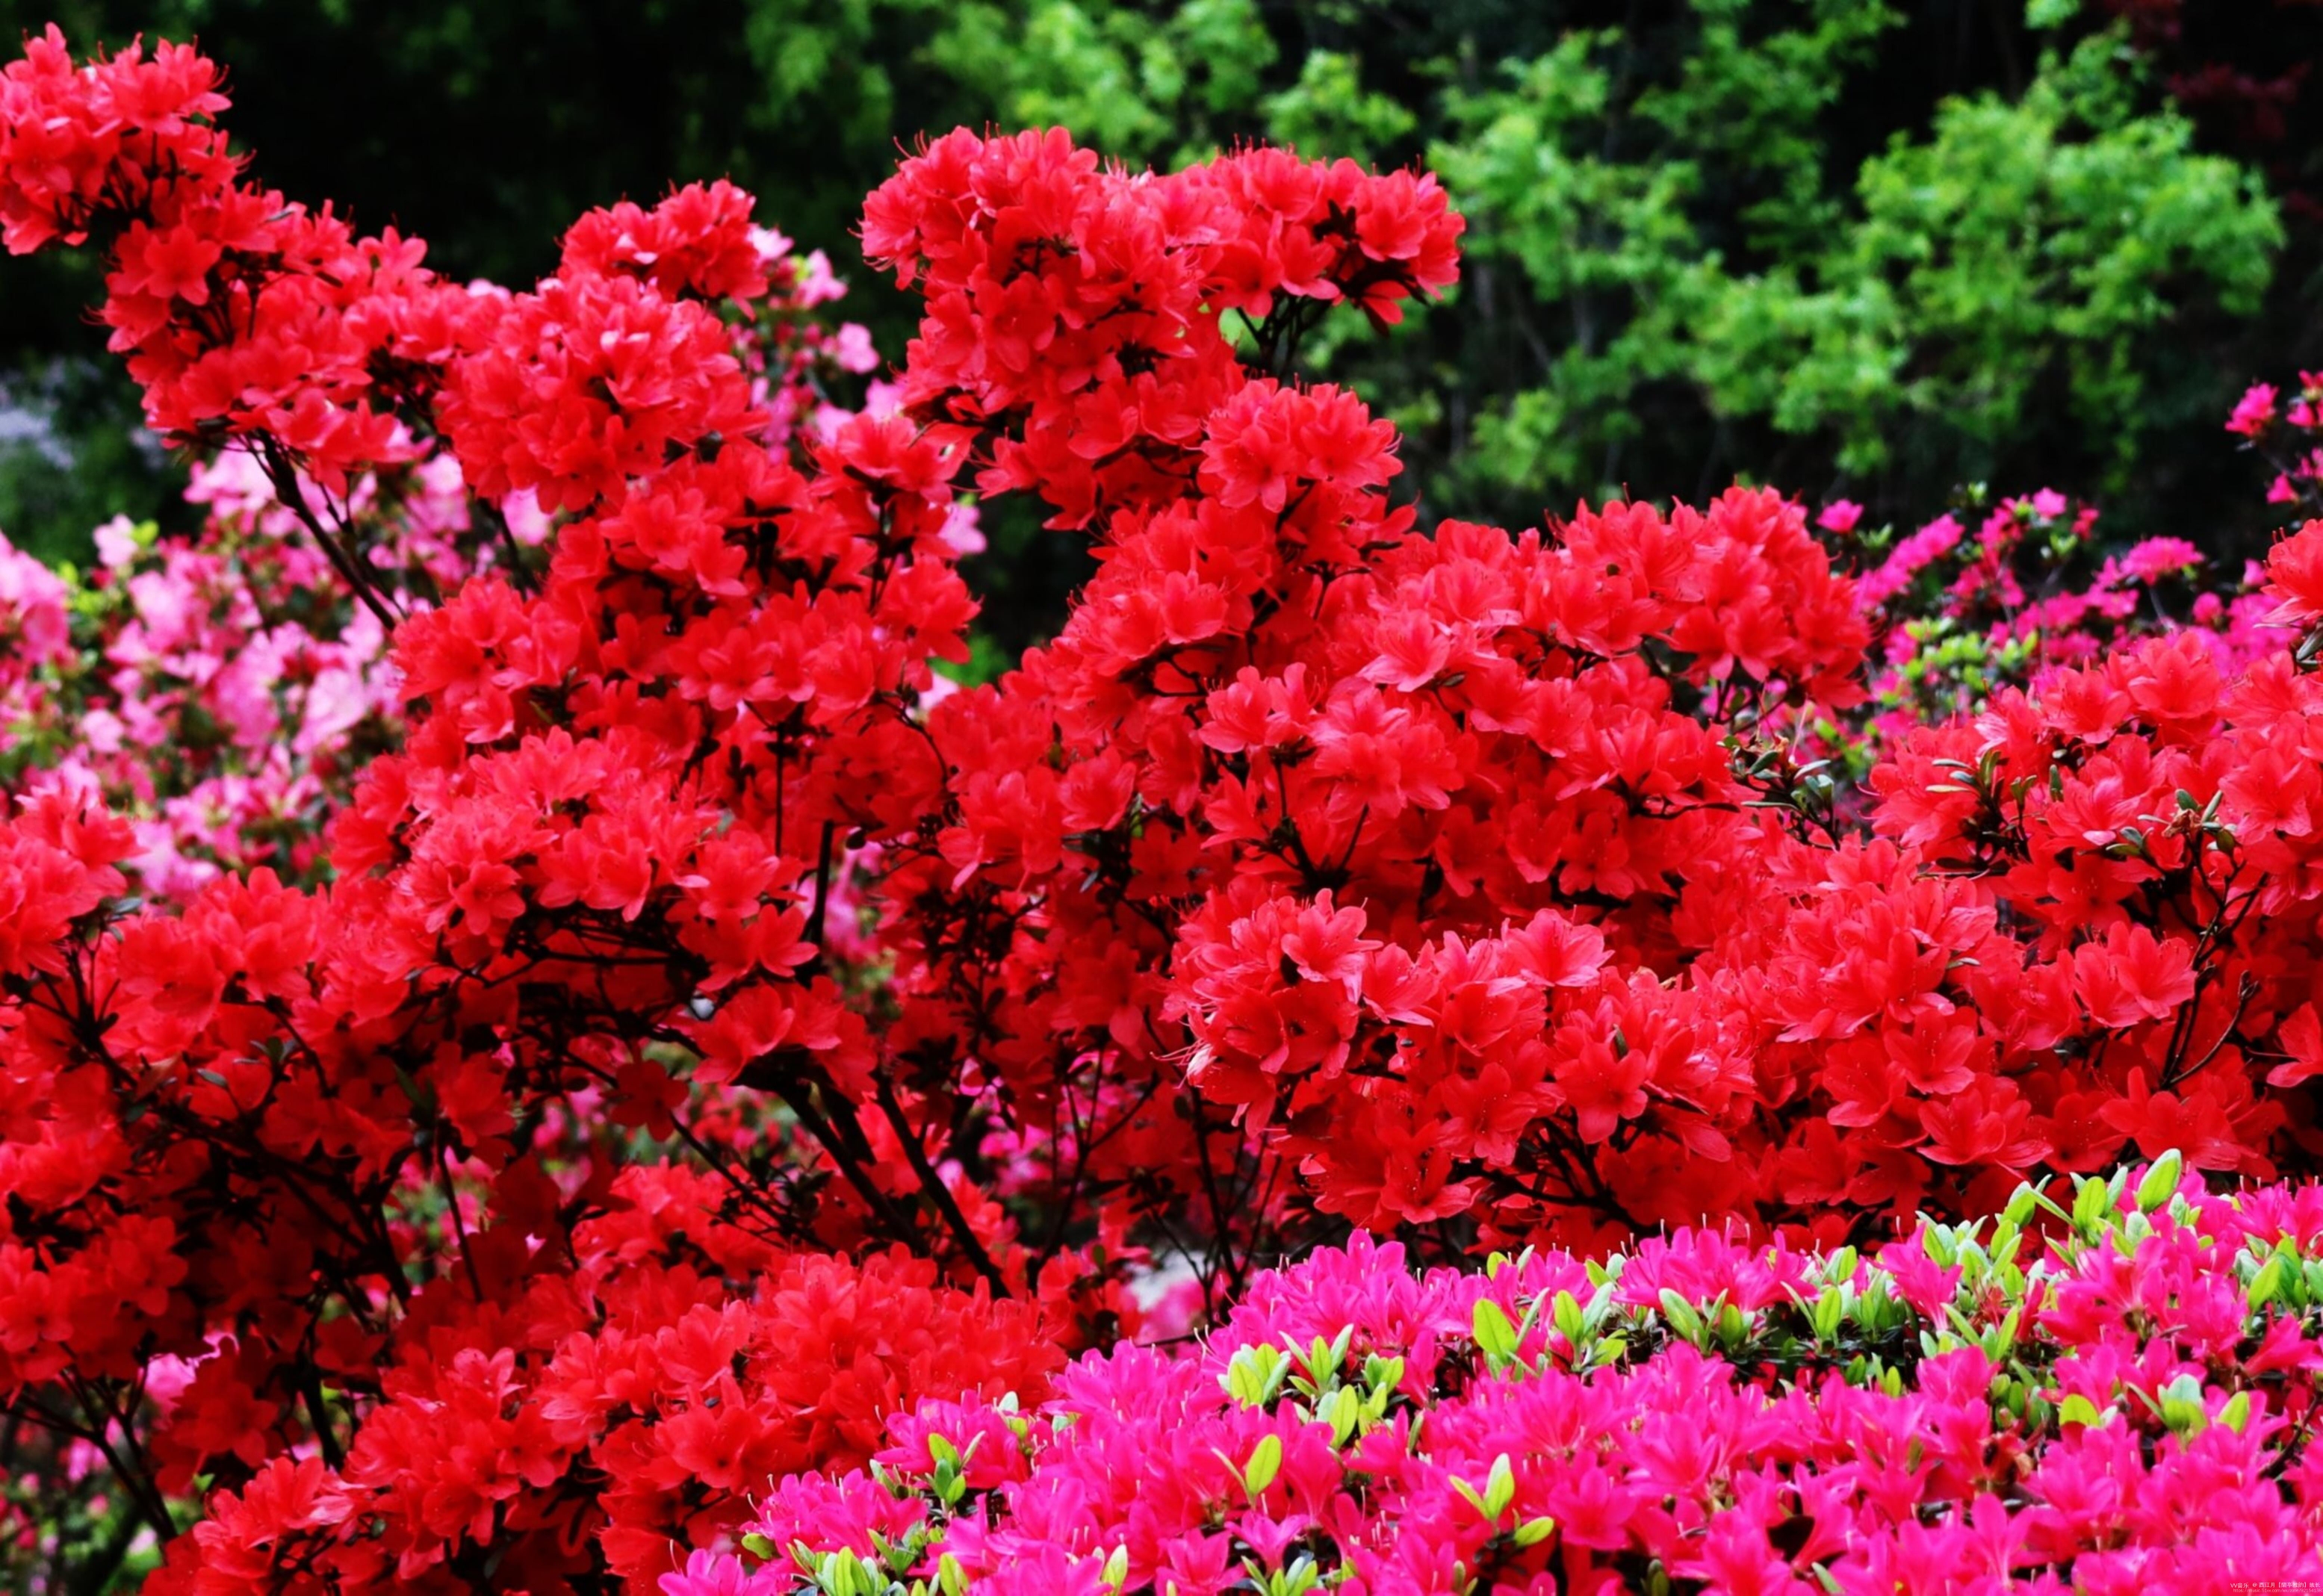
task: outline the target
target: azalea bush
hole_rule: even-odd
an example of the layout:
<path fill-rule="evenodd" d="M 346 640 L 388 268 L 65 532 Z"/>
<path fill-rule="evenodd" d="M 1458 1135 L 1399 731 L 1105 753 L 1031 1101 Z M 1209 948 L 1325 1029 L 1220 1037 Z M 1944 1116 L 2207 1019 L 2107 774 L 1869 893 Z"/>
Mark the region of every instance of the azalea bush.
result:
<path fill-rule="evenodd" d="M 1561 1252 L 1495 1255 L 1483 1272 L 1410 1271 L 1400 1248 L 1360 1240 L 1262 1276 L 1196 1357 L 1127 1346 L 1060 1371 L 1045 1404 L 932 1401 L 890 1421 L 884 1448 L 864 1468 L 794 1477 L 766 1495 L 735 1553 L 697 1553 L 660 1583 L 668 1596 L 915 1591 L 1228 1592 L 1703 1590 L 1722 1591 L 2285 1589 L 2318 1576 L 2311 1369 L 2318 1326 L 2318 1188 L 2273 1187 L 2209 1198 L 2171 1161 L 2080 1182 L 2069 1206 L 2027 1189 L 1989 1222 L 1927 1226 L 1865 1259 L 1850 1249 L 1817 1257 L 1685 1231 L 1585 1262 Z"/>
<path fill-rule="evenodd" d="M 722 182 L 583 216 L 551 275 L 521 292 L 436 277 L 420 243 L 258 188 L 225 137 L 218 68 L 181 45 L 78 61 L 53 29 L 0 74 L 0 240 L 103 259 L 102 322 L 207 510 L 190 540 L 113 524 L 87 574 L 0 559 L 11 813 L 0 830 L 0 1387 L 23 1565 L 89 1588 L 149 1571 L 155 1591 L 882 1588 L 1488 1590 L 1546 1579 L 1882 1589 L 2047 1567 L 2084 1582 L 2291 1577 L 2307 1569 L 2308 1188 L 2202 1194 L 2299 1174 L 2316 1148 L 2323 523 L 2230 574 L 2170 538 L 2109 548 L 2092 513 L 2045 490 L 1896 534 L 1754 487 L 1689 505 L 1587 504 L 1525 530 L 1421 518 L 1400 495 L 1397 429 L 1300 362 L 1451 288 L 1464 223 L 1433 177 L 1254 146 L 1167 176 L 1106 165 L 1060 131 L 934 140 L 865 201 L 862 248 L 924 311 L 886 377 L 863 329 L 824 319 L 837 285 Z M 978 680 L 963 558 L 991 500 L 1023 506 L 1096 566 L 1055 641 Z M 2112 1321 L 2113 1261 L 2175 1273 Z M 2178 1350 L 2179 1314 L 2225 1291 L 2245 1308 Z"/>

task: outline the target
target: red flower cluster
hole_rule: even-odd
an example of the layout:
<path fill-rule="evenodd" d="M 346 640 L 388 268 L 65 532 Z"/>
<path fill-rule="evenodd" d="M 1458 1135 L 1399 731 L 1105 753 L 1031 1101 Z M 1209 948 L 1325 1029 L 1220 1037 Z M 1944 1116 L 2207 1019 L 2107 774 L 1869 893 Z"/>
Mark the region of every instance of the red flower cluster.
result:
<path fill-rule="evenodd" d="M 354 470 L 409 456 L 392 412 L 399 368 L 439 365 L 459 344 L 466 296 L 436 281 L 419 266 L 422 247 L 392 233 L 358 242 L 344 222 L 238 182 L 240 163 L 211 118 L 226 105 L 216 68 L 189 47 L 161 44 L 149 61 L 134 47 L 99 68 L 77 69 L 53 24 L 0 79 L 0 236 L 14 254 L 105 232 L 113 242 L 103 319 L 146 393 L 147 414 L 155 429 L 179 441 L 263 440 L 335 493 Z"/>
<path fill-rule="evenodd" d="M 589 1266 L 575 1274 L 543 1270 L 520 1256 L 484 1258 L 510 1289 L 482 1303 L 420 1304 L 390 1362 L 346 1335 L 316 1378 L 377 1380 L 377 1392 L 346 1454 L 275 1454 L 179 1541 L 149 1589 L 200 1592 L 281 1589 L 463 1590 L 494 1577 L 523 1589 L 565 1589 L 602 1567 L 648 1589 L 676 1545 L 707 1546 L 744 1521 L 763 1482 L 794 1472 L 867 1463 L 881 1445 L 884 1417 L 932 1398 L 994 1399 L 1018 1390 L 1042 1390 L 1058 1359 L 1032 1309 L 936 1287 L 930 1264 L 878 1254 L 861 1263 L 742 1246 L 720 1254 L 714 1193 L 664 1174 L 650 1189 L 630 1179 L 631 1214 L 581 1226 L 574 1238 Z M 163 1451 L 206 1456 L 237 1447 L 253 1463 L 272 1453 L 270 1405 L 254 1397 L 252 1371 L 228 1351 L 204 1362 L 155 1441 Z M 712 1238 L 711 1251 L 689 1245 L 688 1232 Z"/>
<path fill-rule="evenodd" d="M 935 142 L 868 200 L 863 247 L 930 301 L 921 336 L 912 344 L 902 397 L 914 411 L 998 432 L 979 484 L 986 491 L 1032 491 L 1055 509 L 1052 527 L 1087 527 L 1115 506 L 1178 496 L 1206 454 L 1209 420 L 1246 382 L 1226 319 L 1230 315 L 1269 357 L 1286 355 L 1318 309 L 1344 301 L 1386 325 L 1400 320 L 1401 301 L 1452 282 L 1462 222 L 1432 177 L 1370 174 L 1346 160 L 1324 168 L 1274 149 L 1248 150 L 1171 177 L 1105 171 L 1060 130 L 987 140 L 960 130 Z"/>
<path fill-rule="evenodd" d="M 803 417 L 806 362 L 858 354 L 785 329 L 823 292 L 723 184 L 583 217 L 553 276 L 525 293 L 452 289 L 418 267 L 418 251 L 247 188 L 216 127 L 216 71 L 185 50 L 74 66 L 53 31 L 0 76 L 0 216 L 12 250 L 101 238 L 113 261 L 106 316 L 170 437 L 259 467 L 298 530 L 391 637 L 399 747 L 311 795 L 331 815 L 310 889 L 256 867 L 128 902 L 135 836 L 79 783 L 44 783 L 0 830 L 0 1402 L 54 1440 L 41 1478 L 101 1467 L 161 1540 L 166 1590 L 596 1589 L 729 1534 L 769 1476 L 861 1461 L 887 1417 L 923 1399 L 1036 1398 L 1060 1354 L 1224 1304 L 1260 1260 L 1359 1225 L 1443 1254 L 1714 1217 L 1839 1243 L 1921 1211 L 1986 1206 L 2025 1175 L 2182 1147 L 2199 1169 L 2265 1175 L 2313 1144 L 2323 849 L 2323 525 L 2282 543 L 2270 564 L 2272 647 L 2197 628 L 2059 655 L 1965 717 L 1924 725 L 1866 690 L 1874 616 L 1961 539 L 1926 534 L 1860 584 L 1777 492 L 1733 489 L 1701 510 L 1617 502 L 1525 532 L 1417 519 L 1393 499 L 1397 436 L 1352 392 L 1297 380 L 1299 340 L 1337 306 L 1383 322 L 1453 280 L 1460 223 L 1432 180 L 1250 150 L 1170 178 L 1108 170 L 1059 133 L 940 140 L 869 199 L 864 243 L 929 303 L 891 403 Z M 967 485 L 1036 494 L 1099 558 L 1060 637 L 995 685 L 951 691 L 976 606 L 958 572 Z M 2006 559 L 2042 510 L 1997 527 L 1959 604 L 2015 603 Z M 1784 1588 L 1747 1536 L 1685 1576 Z M 21 622 L 51 663 L 62 605 L 19 572 Z M 1303 1536 L 1279 1516 L 1237 1533 L 1262 1560 Z M 1208 1540 L 1179 1547 L 1189 1591 L 1226 1566 Z M 220 1492 L 189 1536 L 179 1515 L 197 1486 Z M 1881 762 L 1840 784 L 1880 717 Z M 1459 1493 L 1413 1475 L 1432 1515 Z M 1460 1525 L 1426 1556 L 1470 1558 Z"/>

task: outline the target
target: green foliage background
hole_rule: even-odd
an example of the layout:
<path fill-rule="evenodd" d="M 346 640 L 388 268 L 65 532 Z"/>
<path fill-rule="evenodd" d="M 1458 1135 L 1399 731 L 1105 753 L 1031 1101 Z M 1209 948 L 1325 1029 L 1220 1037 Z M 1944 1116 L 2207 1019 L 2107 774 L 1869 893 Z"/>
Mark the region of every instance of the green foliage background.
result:
<path fill-rule="evenodd" d="M 1439 172 L 1471 220 L 1468 268 L 1456 296 L 1386 340 L 1323 341 L 1318 373 L 1354 382 L 1407 428 L 1407 486 L 1435 511 L 1522 523 L 1585 495 L 1699 496 L 1736 477 L 1868 501 L 1877 517 L 1930 514 L 1962 482 L 2097 495 L 2122 531 L 2172 529 L 2227 552 L 2264 527 L 2219 420 L 2244 382 L 2323 362 L 2316 320 L 2315 119 L 2300 109 L 2270 138 L 2227 116 L 2190 122 L 2165 85 L 2191 61 L 2220 58 L 2263 75 L 2323 46 L 2323 15 L 2261 0 L 2209 0 L 2144 33 L 2068 0 L 0 0 L 0 28 L 13 34 L 57 17 L 78 45 L 147 32 L 197 39 L 232 69 L 235 130 L 271 184 L 422 234 L 449 271 L 524 282 L 552 261 L 556 234 L 579 210 L 623 194 L 649 200 L 671 181 L 730 173 L 762 196 L 761 217 L 830 255 L 856 288 L 847 308 L 900 355 L 910 311 L 859 264 L 849 234 L 861 197 L 914 138 L 958 125 L 1060 124 L 1124 161 L 1171 165 L 1251 137 Z M 80 316 L 99 289 L 90 261 L 0 261 L 0 528 L 43 554 L 69 555 L 106 514 L 176 514 L 169 463 L 132 439 L 135 404 Z M 1057 544 L 1004 517 L 983 573 L 997 640 L 1011 647 L 1046 629 L 1081 567 Z"/>

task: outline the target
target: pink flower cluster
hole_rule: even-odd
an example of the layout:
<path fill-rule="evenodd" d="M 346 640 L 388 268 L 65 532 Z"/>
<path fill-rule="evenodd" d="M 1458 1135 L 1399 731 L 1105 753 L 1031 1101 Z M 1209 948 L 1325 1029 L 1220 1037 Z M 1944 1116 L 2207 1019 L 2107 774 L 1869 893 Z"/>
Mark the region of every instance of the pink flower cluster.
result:
<path fill-rule="evenodd" d="M 1858 597 L 1878 636 L 1874 729 L 1888 736 L 1953 715 L 1973 713 L 1999 687 L 2037 684 L 2062 667 L 2086 665 L 2133 639 L 2162 634 L 2190 635 L 2201 641 L 2219 670 L 2232 675 L 2279 645 L 2280 636 L 2267 626 L 2275 604 L 2260 592 L 2264 573 L 2252 565 L 2224 592 L 2205 580 L 2206 556 L 2183 537 L 2154 537 L 2126 547 L 2104 548 L 2098 536 L 2098 510 L 2045 489 L 1996 504 L 1971 536 L 1955 514 L 1946 511 L 1900 539 L 1872 533 L 1866 552 L 1886 554 L 1859 582 Z M 1857 532 L 1860 510 L 1844 502 L 1827 508 L 1818 524 L 1843 537 Z"/>
<path fill-rule="evenodd" d="M 2323 1349 L 2323 1188 L 2281 1186 L 2207 1196 L 2175 1159 L 2080 1182 L 2070 1207 L 2025 1187 L 1996 1219 L 1922 1229 L 1878 1252 L 1808 1254 L 1695 1230 L 1643 1241 L 1599 1262 L 1535 1252 L 1476 1272 L 1409 1270 L 1401 1248 L 1358 1239 L 1256 1278 L 1221 1327 L 1189 1352 L 1122 1346 L 1065 1369 L 1045 1403 L 929 1400 L 887 1422 L 886 1445 L 868 1468 L 789 1476 L 760 1499 L 744 1552 L 697 1553 L 659 1582 L 664 1596 L 784 1596 L 826 1591 L 1193 1596 L 1333 1590 L 1353 1596 L 1681 1590 L 1751 1596 L 1822 1593 L 2178 1592 L 2299 1589 L 2323 1578 L 2323 1456 L 2310 1444 Z"/>
<path fill-rule="evenodd" d="M 2295 506 L 2309 516 L 2323 509 L 2323 373 L 2301 372 L 2299 387 L 2287 404 L 2276 385 L 2261 382 L 2249 387 L 2225 424 L 2227 431 L 2247 440 L 2247 445 L 2272 467 L 2275 473 L 2267 495 L 2270 502 Z"/>

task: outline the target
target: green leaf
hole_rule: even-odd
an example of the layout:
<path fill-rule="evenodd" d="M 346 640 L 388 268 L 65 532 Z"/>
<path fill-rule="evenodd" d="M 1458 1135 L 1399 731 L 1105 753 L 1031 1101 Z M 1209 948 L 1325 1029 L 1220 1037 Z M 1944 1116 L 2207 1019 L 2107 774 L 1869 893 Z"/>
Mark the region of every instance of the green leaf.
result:
<path fill-rule="evenodd" d="M 1556 1530 L 1556 1522 L 1553 1518 L 1543 1516 L 1528 1519 L 1517 1527 L 1511 1537 L 1514 1545 L 1520 1549 L 1529 1549 L 1547 1540 Z"/>
<path fill-rule="evenodd" d="M 1554 1296 L 1552 1309 L 1552 1323 L 1569 1345 L 1577 1350 L 1582 1345 L 1585 1326 L 1583 1311 L 1577 1300 L 1570 1291 L 1560 1290 Z"/>
<path fill-rule="evenodd" d="M 1501 1454 L 1494 1459 L 1483 1496 L 1483 1509 L 1488 1521 L 1496 1523 L 1512 1503 L 1516 1489 L 1511 1462 L 1509 1454 Z"/>
<path fill-rule="evenodd" d="M 1472 1315 L 1474 1338 L 1495 1372 L 1505 1367 L 1516 1358 L 1519 1344 L 1515 1326 L 1501 1306 L 1491 1298 L 1478 1298 Z"/>
<path fill-rule="evenodd" d="M 1282 1444 L 1279 1435 L 1270 1434 L 1261 1438 L 1242 1472 L 1242 1479 L 1246 1493 L 1254 1502 L 1277 1478 L 1282 1461 Z"/>
<path fill-rule="evenodd" d="M 1703 1340 L 1704 1325 L 1701 1315 L 1692 1304 L 1672 1288 L 1663 1288 L 1659 1294 L 1659 1303 L 1663 1316 L 1675 1334 L 1698 1346 Z"/>
<path fill-rule="evenodd" d="M 2166 1205 L 2178 1188 L 2183 1165 L 2182 1156 L 2176 1149 L 2166 1151 L 2154 1160 L 2137 1187 L 2135 1199 L 2139 1211 L 2150 1214 Z"/>

